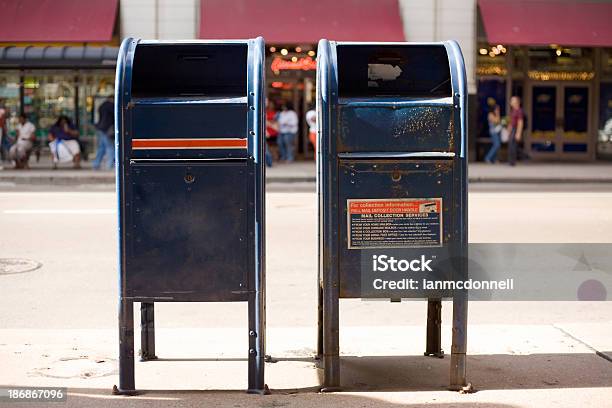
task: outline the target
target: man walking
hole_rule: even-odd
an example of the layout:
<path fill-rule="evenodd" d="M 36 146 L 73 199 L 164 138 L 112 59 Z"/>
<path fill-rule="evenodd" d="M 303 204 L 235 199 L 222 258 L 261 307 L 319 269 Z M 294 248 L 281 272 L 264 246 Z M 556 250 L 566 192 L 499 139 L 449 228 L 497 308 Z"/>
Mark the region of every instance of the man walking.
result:
<path fill-rule="evenodd" d="M 281 112 L 278 115 L 277 121 L 279 128 L 278 144 L 279 144 L 280 159 L 291 163 L 294 159 L 295 140 L 298 132 L 298 124 L 299 120 L 297 115 L 290 103 L 283 103 Z"/>
<path fill-rule="evenodd" d="M 97 138 L 97 151 L 95 159 L 92 165 L 95 170 L 100 170 L 102 161 L 106 155 L 107 168 L 111 170 L 114 166 L 114 158 L 115 154 L 114 143 L 114 99 L 113 95 L 109 95 L 106 99 L 98 108 L 99 119 L 97 124 L 95 125 Z"/>
<path fill-rule="evenodd" d="M 511 166 L 516 165 L 518 145 L 521 142 L 524 128 L 524 113 L 521 107 L 521 99 L 517 96 L 512 96 L 510 100 L 511 111 L 510 116 L 510 133 L 508 143 L 508 161 Z"/>

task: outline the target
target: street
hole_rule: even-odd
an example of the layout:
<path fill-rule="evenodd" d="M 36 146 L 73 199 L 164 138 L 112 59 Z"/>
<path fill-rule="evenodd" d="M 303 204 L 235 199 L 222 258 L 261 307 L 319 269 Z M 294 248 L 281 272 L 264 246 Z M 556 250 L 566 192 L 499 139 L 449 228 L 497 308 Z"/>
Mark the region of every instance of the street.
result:
<path fill-rule="evenodd" d="M 329 395 L 316 393 L 321 374 L 313 359 L 316 344 L 316 204 L 314 192 L 306 186 L 303 192 L 289 192 L 292 186 L 279 184 L 272 187 L 267 196 L 267 352 L 274 360 L 266 365 L 266 381 L 273 395 L 260 398 L 239 393 L 246 385 L 246 303 L 156 304 L 157 353 L 161 361 L 136 363 L 136 387 L 145 390 L 188 390 L 192 391 L 151 391 L 132 398 L 110 396 L 112 385 L 117 383 L 117 298 L 115 193 L 88 188 L 0 192 L 1 257 L 32 260 L 29 272 L 1 275 L 0 320 L 0 385 L 69 386 L 68 407 L 102 403 L 123 406 L 158 402 L 199 406 L 308 406 L 356 404 L 364 406 L 394 406 L 427 403 L 437 407 L 464 406 L 528 407 L 555 400 L 555 406 L 609 407 L 612 382 L 612 302 L 470 302 L 468 338 L 468 378 L 478 392 L 467 396 L 446 390 L 449 359 L 424 358 L 426 302 L 415 301 L 404 302 L 341 300 L 341 347 L 344 393 Z M 470 242 L 588 242 L 597 243 L 610 242 L 612 190 L 600 187 L 599 191 L 569 190 L 559 187 L 554 191 L 496 188 L 490 185 L 473 187 L 469 198 Z M 450 352 L 451 303 L 443 302 L 443 350 Z M 193 390 L 235 390 L 230 392 L 197 392 Z"/>

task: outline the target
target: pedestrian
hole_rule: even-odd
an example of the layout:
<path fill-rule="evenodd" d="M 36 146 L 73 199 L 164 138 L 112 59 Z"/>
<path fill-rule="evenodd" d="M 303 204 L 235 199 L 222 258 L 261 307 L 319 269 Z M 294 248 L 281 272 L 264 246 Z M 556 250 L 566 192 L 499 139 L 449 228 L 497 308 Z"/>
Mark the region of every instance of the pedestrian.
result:
<path fill-rule="evenodd" d="M 309 140 L 313 146 L 316 153 L 317 135 L 317 125 L 316 121 L 317 119 L 317 115 L 315 110 L 312 106 L 306 113 L 305 118 L 307 123 L 309 127 Z"/>
<path fill-rule="evenodd" d="M 266 133 L 265 158 L 266 166 L 272 167 L 273 163 L 273 158 L 271 150 L 269 145 L 274 138 L 278 143 L 278 125 L 275 119 L 277 115 L 275 108 L 274 103 L 266 98 Z"/>
<path fill-rule="evenodd" d="M 60 115 L 55 124 L 50 128 L 48 136 L 49 144 L 53 160 L 53 168 L 56 169 L 59 162 L 60 163 L 72 161 L 75 169 L 80 168 L 80 159 L 81 153 L 78 141 L 79 133 L 68 117 L 64 115 Z"/>
<path fill-rule="evenodd" d="M 9 139 L 7 123 L 8 111 L 5 106 L 4 100 L 0 100 L 0 157 L 2 161 L 6 161 L 8 158 L 8 154 L 10 147 L 10 143 Z"/>
<path fill-rule="evenodd" d="M 289 162 L 294 161 L 294 155 L 295 141 L 297 136 L 299 120 L 297 115 L 293 108 L 292 103 L 287 102 L 283 103 L 281 112 L 278 113 L 277 118 L 279 129 L 278 141 L 280 154 L 280 159 Z"/>
<path fill-rule="evenodd" d="M 112 169 L 114 166 L 115 148 L 114 141 L 114 96 L 110 94 L 98 108 L 98 122 L 95 126 L 96 130 L 97 144 L 97 149 L 96 156 L 92 165 L 94 170 L 99 170 L 104 157 L 106 156 L 106 165 L 107 169 Z"/>
<path fill-rule="evenodd" d="M 15 162 L 15 169 L 29 168 L 29 157 L 36 139 L 35 133 L 36 129 L 35 125 L 29 121 L 26 115 L 22 113 L 18 116 L 19 124 L 16 130 L 17 134 L 15 143 L 11 147 L 9 151 L 9 158 Z"/>
<path fill-rule="evenodd" d="M 521 99 L 517 96 L 512 96 L 510 100 L 511 111 L 510 116 L 510 124 L 508 146 L 508 162 L 513 167 L 516 163 L 518 151 L 518 144 L 522 141 L 524 122 L 524 113 L 521 107 Z"/>
<path fill-rule="evenodd" d="M 489 133 L 492 145 L 488 152 L 485 156 L 484 160 L 488 163 L 495 163 L 497 160 L 497 154 L 499 149 L 501 145 L 501 138 L 502 128 L 500 110 L 500 106 L 495 103 L 490 108 L 487 116 Z"/>

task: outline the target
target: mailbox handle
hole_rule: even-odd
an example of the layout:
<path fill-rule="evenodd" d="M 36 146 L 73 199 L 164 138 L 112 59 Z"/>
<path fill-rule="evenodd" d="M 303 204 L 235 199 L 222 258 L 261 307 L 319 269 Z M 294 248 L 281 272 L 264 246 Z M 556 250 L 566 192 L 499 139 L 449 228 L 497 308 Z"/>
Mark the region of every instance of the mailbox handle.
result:
<path fill-rule="evenodd" d="M 436 158 L 449 159 L 454 158 L 456 154 L 453 152 L 367 152 L 363 153 L 357 152 L 359 153 L 339 153 L 337 158 L 350 160 L 351 159 L 377 159 L 418 158 Z"/>

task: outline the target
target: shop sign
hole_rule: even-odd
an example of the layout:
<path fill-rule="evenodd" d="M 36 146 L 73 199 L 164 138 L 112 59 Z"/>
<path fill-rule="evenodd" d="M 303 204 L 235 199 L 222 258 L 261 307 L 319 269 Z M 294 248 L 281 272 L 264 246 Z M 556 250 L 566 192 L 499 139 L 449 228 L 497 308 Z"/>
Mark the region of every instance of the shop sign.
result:
<path fill-rule="evenodd" d="M 304 57 L 294 60 L 286 60 L 280 57 L 275 57 L 271 64 L 271 69 L 273 72 L 278 74 L 280 71 L 287 70 L 301 70 L 305 71 L 316 70 L 316 60 L 310 57 Z"/>

